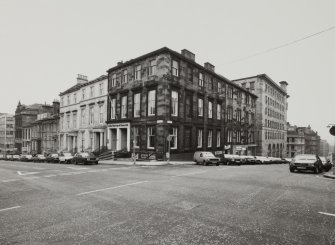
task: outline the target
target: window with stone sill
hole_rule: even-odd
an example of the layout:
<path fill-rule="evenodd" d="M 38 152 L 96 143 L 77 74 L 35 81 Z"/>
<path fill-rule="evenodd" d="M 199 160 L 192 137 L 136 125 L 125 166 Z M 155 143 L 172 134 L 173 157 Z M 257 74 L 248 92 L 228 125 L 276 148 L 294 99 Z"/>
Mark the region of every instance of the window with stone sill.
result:
<path fill-rule="evenodd" d="M 203 134 L 203 130 L 202 129 L 198 129 L 197 136 L 197 148 L 201 148 L 202 146 Z"/>
<path fill-rule="evenodd" d="M 208 134 L 207 145 L 209 148 L 212 147 L 212 141 L 213 131 L 212 130 L 208 130 Z"/>
<path fill-rule="evenodd" d="M 149 72 L 149 76 L 157 75 L 156 74 L 156 60 L 152 60 L 151 62 L 150 60 Z"/>
<path fill-rule="evenodd" d="M 179 75 L 179 62 L 178 62 L 175 60 L 173 60 L 172 63 L 172 75 L 178 77 Z"/>
<path fill-rule="evenodd" d="M 211 119 L 213 115 L 213 104 L 210 100 L 208 103 L 208 118 L 210 118 Z"/>
<path fill-rule="evenodd" d="M 156 113 L 156 90 L 152 90 L 148 92 L 148 116 L 154 116 Z"/>
<path fill-rule="evenodd" d="M 150 149 L 154 149 L 155 147 L 155 141 L 156 133 L 155 126 L 151 126 L 153 127 L 148 127 L 147 130 L 147 148 Z"/>
<path fill-rule="evenodd" d="M 141 65 L 137 65 L 135 68 L 135 80 L 140 80 L 142 78 L 141 75 L 142 66 Z"/>
<path fill-rule="evenodd" d="M 134 96 L 134 118 L 136 118 L 140 117 L 140 105 L 141 95 L 140 93 L 136 93 Z"/>

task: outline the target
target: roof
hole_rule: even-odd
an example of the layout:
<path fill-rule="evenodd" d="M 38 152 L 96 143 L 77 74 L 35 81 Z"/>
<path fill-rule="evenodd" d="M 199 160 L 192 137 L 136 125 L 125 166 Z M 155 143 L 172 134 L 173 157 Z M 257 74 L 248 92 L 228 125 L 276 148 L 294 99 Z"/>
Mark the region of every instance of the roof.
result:
<path fill-rule="evenodd" d="M 242 78 L 232 80 L 233 82 L 236 81 L 244 80 L 254 78 L 263 78 L 267 80 L 281 92 L 285 95 L 287 95 L 287 92 L 282 88 L 267 75 L 268 74 L 262 73 L 264 74 L 258 74 L 260 75 L 253 76 Z M 289 84 L 286 81 L 284 82 L 287 84 Z"/>
<path fill-rule="evenodd" d="M 60 96 L 79 90 L 81 88 L 94 83 L 100 81 L 105 80 L 103 79 L 107 79 L 107 75 L 103 75 L 99 76 L 99 77 L 95 79 L 82 84 L 77 84 L 68 89 L 63 92 L 62 92 L 58 95 Z"/>
<path fill-rule="evenodd" d="M 146 54 L 130 60 L 125 62 L 119 63 L 115 66 L 107 70 L 107 73 L 110 73 L 114 71 L 133 64 L 144 59 L 163 53 L 168 53 L 173 55 L 174 56 L 186 61 L 190 63 L 194 66 L 198 68 L 203 70 L 219 79 L 224 80 L 230 85 L 243 91 L 251 95 L 256 98 L 258 97 L 258 96 L 247 90 L 232 82 L 232 81 L 225 77 L 215 72 L 208 69 L 192 60 L 177 52 L 166 47 L 162 47 L 164 48 L 161 48 Z"/>

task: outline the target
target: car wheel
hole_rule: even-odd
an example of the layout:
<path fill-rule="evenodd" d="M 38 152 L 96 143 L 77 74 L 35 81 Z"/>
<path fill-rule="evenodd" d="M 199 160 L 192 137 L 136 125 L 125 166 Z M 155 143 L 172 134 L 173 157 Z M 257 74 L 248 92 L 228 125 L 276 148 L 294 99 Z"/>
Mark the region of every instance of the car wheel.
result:
<path fill-rule="evenodd" d="M 205 161 L 203 161 L 203 165 L 206 166 L 207 164 L 207 162 Z"/>
<path fill-rule="evenodd" d="M 315 174 L 319 174 L 319 172 L 320 172 L 318 167 L 316 167 L 314 171 Z"/>
<path fill-rule="evenodd" d="M 77 161 L 75 160 L 72 162 L 76 165 L 77 165 Z"/>
<path fill-rule="evenodd" d="M 294 172 L 294 168 L 289 168 L 290 172 L 293 173 Z"/>

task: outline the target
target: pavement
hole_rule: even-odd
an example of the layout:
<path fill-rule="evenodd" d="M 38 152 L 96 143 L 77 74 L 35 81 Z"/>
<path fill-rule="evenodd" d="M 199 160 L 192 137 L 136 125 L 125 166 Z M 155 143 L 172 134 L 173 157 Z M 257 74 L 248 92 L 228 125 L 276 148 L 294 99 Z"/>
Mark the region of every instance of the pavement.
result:
<path fill-rule="evenodd" d="M 287 165 L 206 166 L 185 164 L 160 166 L 123 166 L 115 164 L 83 165 L 0 161 L 0 244 L 145 244 L 215 244 L 219 245 L 270 244 L 309 244 L 328 245 L 335 244 L 335 186 L 333 180 L 323 178 L 323 174 L 305 173 L 290 173 Z"/>
<path fill-rule="evenodd" d="M 335 170 L 334 166 L 331 170 L 324 174 L 322 175 L 326 178 L 328 178 L 335 179 Z"/>
<path fill-rule="evenodd" d="M 138 160 L 134 163 L 135 162 L 131 159 L 118 159 L 114 160 L 101 160 L 100 159 L 99 164 L 121 165 L 127 165 L 129 166 L 133 165 L 142 166 L 156 166 L 175 165 L 194 165 L 195 163 L 191 161 L 169 161 L 171 162 L 163 161 L 152 160 L 148 161 L 138 161 Z"/>

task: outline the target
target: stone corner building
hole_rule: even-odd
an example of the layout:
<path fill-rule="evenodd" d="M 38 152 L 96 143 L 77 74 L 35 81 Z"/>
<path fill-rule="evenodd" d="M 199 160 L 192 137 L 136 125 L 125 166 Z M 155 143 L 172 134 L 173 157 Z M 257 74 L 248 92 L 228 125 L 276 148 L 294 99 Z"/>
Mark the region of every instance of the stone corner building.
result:
<path fill-rule="evenodd" d="M 125 62 L 121 62 L 108 70 L 108 94 L 109 100 L 107 114 L 107 127 L 108 149 L 133 151 L 156 155 L 160 159 L 170 149 L 172 158 L 179 158 L 190 159 L 195 150 L 203 150 L 215 152 L 225 152 L 245 154 L 255 154 L 255 144 L 254 140 L 255 128 L 255 105 L 257 96 L 215 72 L 215 67 L 207 62 L 203 66 L 195 62 L 195 54 L 185 49 L 179 53 L 165 47 Z"/>
<path fill-rule="evenodd" d="M 285 81 L 280 81 L 280 86 L 276 83 L 268 76 L 264 74 L 259 75 L 233 80 L 233 82 L 246 89 L 256 94 L 258 97 L 256 104 L 256 128 L 257 132 L 256 137 L 257 151 L 257 155 L 263 156 L 282 157 L 286 157 L 287 130 L 286 132 L 287 112 L 288 107 L 287 100 L 289 96 L 287 93 L 287 87 L 288 83 Z"/>
<path fill-rule="evenodd" d="M 33 104 L 28 106 L 24 105 L 19 102 L 16 109 L 14 119 L 15 117 L 15 146 L 16 150 L 20 153 L 26 153 L 31 152 L 31 135 L 32 125 L 36 120 L 38 114 L 47 113 L 53 113 L 54 108 L 53 105 L 43 104 Z"/>

